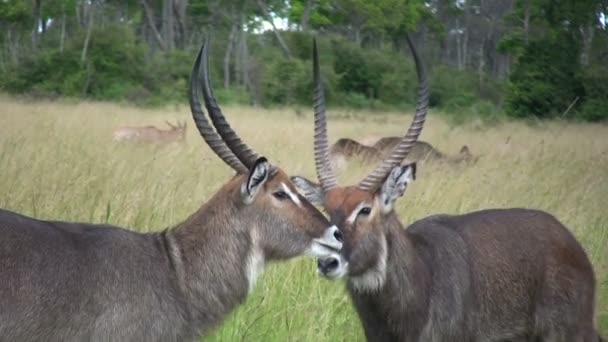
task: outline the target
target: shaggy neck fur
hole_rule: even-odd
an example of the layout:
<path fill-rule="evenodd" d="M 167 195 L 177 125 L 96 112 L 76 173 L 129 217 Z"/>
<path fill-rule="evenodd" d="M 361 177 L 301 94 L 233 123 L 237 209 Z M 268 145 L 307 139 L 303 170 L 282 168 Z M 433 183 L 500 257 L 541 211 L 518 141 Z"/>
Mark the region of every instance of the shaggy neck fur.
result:
<path fill-rule="evenodd" d="M 167 233 L 169 244 L 168 251 L 176 272 L 177 281 L 187 303 L 190 324 L 198 328 L 197 334 L 204 333 L 219 322 L 244 300 L 254 285 L 257 277 L 262 271 L 264 264 L 264 255 L 260 245 L 256 227 L 251 227 L 251 220 L 245 220 L 243 212 L 248 210 L 239 201 L 238 186 L 230 186 L 233 181 L 220 190 L 209 202 L 185 221 Z"/>
<path fill-rule="evenodd" d="M 377 259 L 375 265 L 363 274 L 359 276 L 354 276 L 349 278 L 350 285 L 354 292 L 374 292 L 379 290 L 383 287 L 386 280 L 387 267 L 388 251 L 386 236 L 384 234 L 380 240 L 380 245 Z"/>
<path fill-rule="evenodd" d="M 414 242 L 399 222 L 396 217 L 391 217 L 385 231 L 386 253 L 386 263 L 384 275 L 379 272 L 381 263 L 364 275 L 350 280 L 348 284 L 348 289 L 366 330 L 383 331 L 390 335 L 381 335 L 381 339 L 391 340 L 392 332 L 398 332 L 407 331 L 415 337 L 428 318 L 427 305 L 431 285 L 429 269 L 425 265 L 425 261 L 416 251 Z M 391 322 L 386 321 L 386 317 L 399 317 L 399 319 Z"/>

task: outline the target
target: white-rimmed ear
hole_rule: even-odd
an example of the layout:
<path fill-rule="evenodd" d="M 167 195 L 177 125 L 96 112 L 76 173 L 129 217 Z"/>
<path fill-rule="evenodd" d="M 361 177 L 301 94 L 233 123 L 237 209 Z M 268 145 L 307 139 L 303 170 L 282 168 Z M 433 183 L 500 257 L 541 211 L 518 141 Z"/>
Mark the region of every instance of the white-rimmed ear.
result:
<path fill-rule="evenodd" d="M 386 214 L 393 210 L 394 204 L 398 198 L 402 197 L 408 184 L 414 180 L 415 180 L 416 170 L 416 163 L 406 165 L 398 166 L 393 169 L 383 184 L 379 193 L 381 211 Z"/>
<path fill-rule="evenodd" d="M 324 197 L 323 192 L 319 184 L 311 181 L 303 177 L 297 176 L 292 176 L 291 180 L 294 184 L 299 194 L 308 200 L 312 204 L 316 206 L 322 206 Z"/>
<path fill-rule="evenodd" d="M 242 201 L 246 204 L 252 203 L 259 191 L 267 180 L 269 175 L 270 165 L 265 157 L 260 157 L 255 163 L 251 169 L 248 176 L 247 182 L 243 183 L 241 190 Z"/>

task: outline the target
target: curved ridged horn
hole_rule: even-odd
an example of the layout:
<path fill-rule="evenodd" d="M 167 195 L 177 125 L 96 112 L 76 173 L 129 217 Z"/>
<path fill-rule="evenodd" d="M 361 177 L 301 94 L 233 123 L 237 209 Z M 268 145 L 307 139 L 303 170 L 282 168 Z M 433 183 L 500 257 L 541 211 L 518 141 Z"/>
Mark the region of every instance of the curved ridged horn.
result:
<path fill-rule="evenodd" d="M 329 149 L 327 131 L 325 105 L 324 93 L 322 83 L 320 77 L 320 71 L 319 62 L 316 39 L 313 38 L 313 63 L 314 85 L 313 99 L 314 101 L 314 121 L 315 125 L 314 132 L 314 154 L 316 171 L 322 190 L 325 193 L 337 186 L 336 177 L 332 169 L 329 157 Z"/>
<path fill-rule="evenodd" d="M 379 187 L 391 170 L 403 161 L 417 140 L 422 130 L 428 109 L 429 92 L 426 73 L 413 44 L 409 36 L 406 35 L 407 42 L 412 53 L 416 66 L 419 82 L 419 87 L 416 113 L 410 126 L 407 132 L 398 145 L 394 148 L 389 157 L 384 160 L 381 164 L 359 183 L 358 188 L 367 191 L 374 191 Z"/>
<path fill-rule="evenodd" d="M 202 137 L 213 151 L 225 162 L 236 171 L 239 173 L 247 173 L 248 171 L 247 167 L 237 158 L 222 139 L 211 126 L 203 111 L 200 100 L 199 95 L 201 87 L 200 80 L 200 74 L 199 70 L 204 47 L 204 44 L 199 52 L 192 71 L 190 83 L 189 96 L 190 106 L 194 121 Z"/>
<path fill-rule="evenodd" d="M 209 77 L 208 70 L 208 43 L 203 46 L 202 62 L 203 92 L 203 96 L 207 110 L 211 118 L 211 120 L 217 131 L 229 148 L 244 165 L 249 168 L 253 166 L 259 157 L 257 154 L 244 143 L 230 126 L 223 114 L 214 96 Z"/>

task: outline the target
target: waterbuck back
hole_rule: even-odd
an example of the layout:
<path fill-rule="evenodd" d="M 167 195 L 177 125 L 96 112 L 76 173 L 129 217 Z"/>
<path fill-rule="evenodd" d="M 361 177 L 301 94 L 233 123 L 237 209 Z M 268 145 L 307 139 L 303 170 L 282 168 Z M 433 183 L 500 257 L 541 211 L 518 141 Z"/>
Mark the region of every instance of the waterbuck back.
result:
<path fill-rule="evenodd" d="M 376 163 L 386 158 L 399 143 L 403 139 L 400 137 L 383 137 L 378 139 L 374 137 L 374 139 L 365 138 L 373 144 L 367 145 L 360 143 L 353 139 L 347 138 L 338 139 L 330 148 L 330 159 L 334 169 L 343 169 L 349 160 L 356 160 L 362 163 L 369 164 Z M 402 162 L 402 164 L 407 164 L 415 162 L 436 161 L 442 161 L 455 164 L 463 162 L 476 162 L 480 156 L 474 156 L 466 145 L 462 146 L 457 155 L 447 155 L 437 149 L 427 142 L 421 141 L 415 141 L 408 155 Z"/>

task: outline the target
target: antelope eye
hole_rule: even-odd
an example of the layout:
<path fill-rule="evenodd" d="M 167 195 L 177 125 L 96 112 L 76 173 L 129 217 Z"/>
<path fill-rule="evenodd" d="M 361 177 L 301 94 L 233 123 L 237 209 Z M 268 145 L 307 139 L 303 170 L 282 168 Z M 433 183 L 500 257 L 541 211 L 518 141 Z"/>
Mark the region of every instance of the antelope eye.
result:
<path fill-rule="evenodd" d="M 280 190 L 273 193 L 273 196 L 279 200 L 284 200 L 289 198 L 288 194 L 284 191 Z"/>
<path fill-rule="evenodd" d="M 358 215 L 361 215 L 366 216 L 370 214 L 371 212 L 371 207 L 364 207 L 359 211 Z"/>

